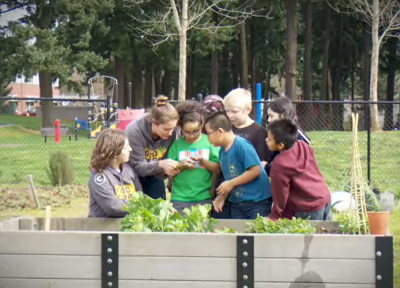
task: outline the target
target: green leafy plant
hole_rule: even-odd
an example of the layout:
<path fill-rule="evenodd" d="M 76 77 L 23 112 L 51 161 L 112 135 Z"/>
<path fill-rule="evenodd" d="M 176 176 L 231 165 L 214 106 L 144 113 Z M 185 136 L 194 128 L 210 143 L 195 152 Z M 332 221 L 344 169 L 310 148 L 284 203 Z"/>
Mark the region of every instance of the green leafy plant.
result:
<path fill-rule="evenodd" d="M 50 157 L 48 163 L 49 166 L 45 169 L 48 177 L 50 181 L 53 186 L 61 185 L 61 186 L 65 185 L 72 184 L 74 175 L 73 172 L 73 164 L 72 157 L 67 153 L 63 151 L 58 151 L 50 153 Z"/>
<path fill-rule="evenodd" d="M 184 216 L 181 216 L 173 207 L 171 203 L 162 199 L 153 199 L 144 195 L 141 191 L 133 194 L 133 196 L 124 208 L 129 214 L 121 220 L 121 231 L 130 232 L 212 232 L 217 220 L 208 217 L 211 209 L 211 204 L 201 205 L 196 205 L 188 209 L 184 209 Z"/>
<path fill-rule="evenodd" d="M 337 221 L 344 235 L 345 234 L 359 234 L 359 231 L 357 223 L 356 215 L 353 211 L 349 213 L 342 213 L 338 214 Z M 363 226 L 360 227 L 361 233 L 362 234 L 366 234 L 366 231 L 365 231 Z M 367 225 L 369 225 L 368 222 Z"/>
<path fill-rule="evenodd" d="M 292 220 L 286 219 L 278 219 L 276 222 L 268 220 L 264 217 L 259 216 L 252 221 L 247 223 L 247 227 L 246 232 L 250 233 L 283 234 L 312 234 L 316 233 L 316 228 L 307 220 L 299 218 L 293 218 Z"/>
<path fill-rule="evenodd" d="M 237 233 L 237 231 L 231 228 L 223 227 L 220 229 L 214 230 L 214 233 Z"/>

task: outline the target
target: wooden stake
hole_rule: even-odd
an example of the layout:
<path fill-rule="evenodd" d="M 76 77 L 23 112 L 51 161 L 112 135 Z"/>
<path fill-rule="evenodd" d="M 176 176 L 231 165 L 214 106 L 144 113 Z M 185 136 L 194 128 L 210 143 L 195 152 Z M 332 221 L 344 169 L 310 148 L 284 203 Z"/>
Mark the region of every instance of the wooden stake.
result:
<path fill-rule="evenodd" d="M 33 179 L 32 175 L 28 175 L 28 180 L 30 188 L 29 193 L 28 191 L 31 204 L 32 207 L 35 208 L 40 209 L 40 203 L 38 199 L 37 192 L 37 191 L 34 186 Z"/>
<path fill-rule="evenodd" d="M 51 217 L 51 206 L 49 205 L 46 206 L 45 223 L 45 231 L 50 231 Z"/>

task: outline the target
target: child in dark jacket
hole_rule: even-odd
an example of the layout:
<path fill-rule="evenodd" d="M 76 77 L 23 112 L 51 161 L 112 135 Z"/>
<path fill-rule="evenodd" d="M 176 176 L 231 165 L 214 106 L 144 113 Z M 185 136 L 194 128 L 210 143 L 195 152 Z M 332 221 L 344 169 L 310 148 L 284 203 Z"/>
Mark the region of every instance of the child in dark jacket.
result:
<path fill-rule="evenodd" d="M 296 110 L 292 103 L 290 99 L 285 96 L 281 96 L 277 98 L 270 102 L 267 109 L 268 117 L 268 123 L 272 123 L 272 122 L 283 118 L 290 119 L 297 124 L 298 120 Z M 280 151 L 272 151 L 269 161 L 267 162 L 262 161 L 263 166 L 268 175 L 270 175 L 271 166 L 276 156 L 279 155 Z M 285 210 L 282 215 L 283 218 L 291 219 L 294 217 L 294 213 L 293 209 L 289 206 L 285 208 Z M 298 138 L 296 139 L 303 141 L 309 145 L 311 141 L 303 131 L 298 128 Z"/>
<path fill-rule="evenodd" d="M 270 150 L 280 152 L 276 157 L 270 171 L 271 185 L 271 192 L 274 203 L 271 214 L 267 217 L 274 221 L 282 217 L 285 208 L 289 206 L 294 212 L 294 217 L 312 220 L 331 220 L 331 196 L 327 186 L 319 170 L 312 148 L 303 141 L 298 141 L 298 129 L 296 124 L 290 119 L 279 119 L 269 124 L 268 132 L 267 144 Z"/>

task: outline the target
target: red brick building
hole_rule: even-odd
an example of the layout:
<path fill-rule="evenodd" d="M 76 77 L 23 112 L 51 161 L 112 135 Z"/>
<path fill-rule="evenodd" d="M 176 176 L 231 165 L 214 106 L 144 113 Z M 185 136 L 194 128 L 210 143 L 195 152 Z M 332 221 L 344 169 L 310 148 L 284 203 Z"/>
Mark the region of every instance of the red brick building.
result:
<path fill-rule="evenodd" d="M 8 86 L 11 90 L 9 94 L 10 98 L 40 98 L 40 88 L 38 84 L 32 83 L 13 83 Z M 16 109 L 15 113 L 23 113 L 30 109 L 29 108 L 38 107 L 40 105 L 38 101 L 22 101 L 18 100 L 17 102 Z M 57 87 L 53 87 L 53 97 L 56 98 L 60 95 L 60 91 Z"/>

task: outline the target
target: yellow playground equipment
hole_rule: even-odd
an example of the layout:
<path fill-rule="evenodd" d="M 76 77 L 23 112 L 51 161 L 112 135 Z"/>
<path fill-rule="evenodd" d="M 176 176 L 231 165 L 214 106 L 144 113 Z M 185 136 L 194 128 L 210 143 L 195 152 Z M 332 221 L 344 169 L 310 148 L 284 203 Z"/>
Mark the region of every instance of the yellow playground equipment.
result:
<path fill-rule="evenodd" d="M 93 77 L 88 80 L 88 97 L 89 101 L 91 98 L 103 100 L 109 100 L 104 102 L 92 102 L 89 104 L 87 132 L 88 138 L 97 138 L 100 132 L 104 129 L 109 127 L 115 129 L 118 125 L 118 82 L 116 78 L 104 75 L 99 75 Z"/>

